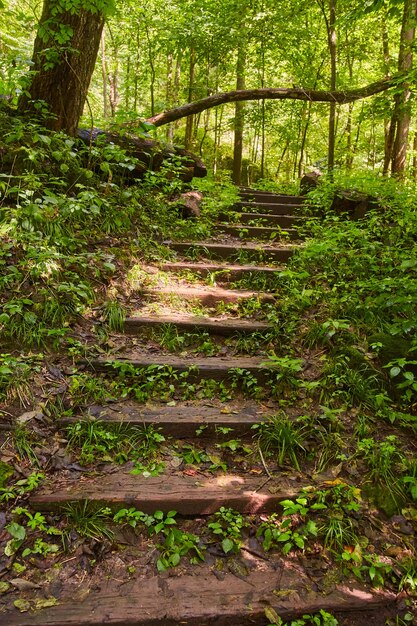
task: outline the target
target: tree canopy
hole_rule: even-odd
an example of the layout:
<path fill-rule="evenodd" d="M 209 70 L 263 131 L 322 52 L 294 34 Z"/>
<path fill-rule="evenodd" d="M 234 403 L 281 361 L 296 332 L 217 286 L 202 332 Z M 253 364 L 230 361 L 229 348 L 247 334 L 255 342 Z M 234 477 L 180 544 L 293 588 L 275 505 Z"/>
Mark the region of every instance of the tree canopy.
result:
<path fill-rule="evenodd" d="M 156 126 L 167 125 L 165 139 L 200 152 L 214 169 L 232 169 L 232 160 L 239 162 L 238 177 L 248 180 L 275 174 L 290 179 L 313 165 L 345 167 L 367 167 L 387 172 L 391 163 L 394 174 L 417 170 L 413 146 L 417 146 L 413 121 L 412 79 L 416 0 L 377 0 L 355 6 L 345 0 L 289 1 L 249 0 L 171 0 L 162 7 L 154 0 L 139 5 L 131 0 L 119 0 L 114 6 L 111 0 L 45 0 L 40 15 L 36 3 L 23 4 L 18 0 L 5 0 L 0 25 L 2 32 L 0 93 L 15 100 L 20 96 L 19 109 L 50 113 L 50 126 L 74 133 L 83 109 L 86 116 L 82 124 L 104 126 L 130 123 L 132 131 L 140 127 L 136 120 L 146 120 Z M 33 28 L 37 34 L 32 53 L 26 33 Z"/>

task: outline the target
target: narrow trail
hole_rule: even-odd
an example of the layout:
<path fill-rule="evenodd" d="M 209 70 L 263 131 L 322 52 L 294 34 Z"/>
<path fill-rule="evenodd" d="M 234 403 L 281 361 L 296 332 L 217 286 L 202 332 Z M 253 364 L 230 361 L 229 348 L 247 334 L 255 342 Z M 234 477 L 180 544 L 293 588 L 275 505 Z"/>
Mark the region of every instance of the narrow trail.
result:
<path fill-rule="evenodd" d="M 139 309 L 125 321 L 125 334 L 134 340 L 150 330 L 172 327 L 181 332 L 202 332 L 216 337 L 250 339 L 248 354 L 234 354 L 227 350 L 217 356 L 195 356 L 189 353 L 168 354 L 156 349 L 151 353 L 142 351 L 140 344 L 131 343 L 129 349 L 115 358 L 102 357 L 86 362 L 85 368 L 111 375 L 123 365 L 136 368 L 165 367 L 188 384 L 189 401 L 144 405 L 137 402 L 115 403 L 95 408 L 95 416 L 104 422 L 155 426 L 167 438 L 192 441 L 198 430 L 209 449 L 223 441 L 218 433 L 226 432 L 245 441 L 251 441 L 254 427 L 279 409 L 279 402 L 270 395 L 271 367 L 262 351 L 253 349 L 258 337 L 271 331 L 271 325 L 258 313 L 263 302 L 278 307 L 277 292 L 267 290 L 298 246 L 303 245 L 298 231 L 303 224 L 303 198 L 241 189 L 241 200 L 235 208 L 239 215 L 238 224 L 218 223 L 213 240 L 206 242 L 173 242 L 168 245 L 178 253 L 178 261 L 162 263 L 153 271 L 167 275 L 167 283 L 143 288 Z M 143 553 L 148 555 L 133 568 L 128 579 L 120 578 L 116 565 L 106 578 L 96 579 L 86 595 L 70 595 L 58 605 L 32 614 L 13 613 L 0 618 L 0 623 L 12 626 L 95 626 L 102 624 L 150 626 L 155 624 L 222 625 L 267 624 L 269 606 L 284 620 L 323 609 L 338 615 L 341 624 L 363 624 L 361 614 L 368 624 L 383 624 L 384 611 L 396 601 L 393 595 L 361 586 L 333 583 L 324 589 L 300 560 L 262 553 L 254 537 L 248 537 L 238 558 L 229 558 L 212 549 L 201 566 L 174 568 L 149 575 L 149 563 L 155 557 L 145 543 Z M 209 472 L 172 463 L 158 476 L 131 475 L 131 467 L 114 466 L 102 473 L 84 475 L 77 480 L 48 484 L 30 498 L 31 507 L 46 512 L 56 511 L 70 503 L 86 501 L 117 510 L 123 507 L 132 507 L 151 515 L 157 510 L 167 513 L 174 509 L 190 532 L 222 507 L 231 508 L 240 513 L 260 516 L 279 510 L 281 500 L 296 498 L 302 487 L 308 484 L 298 471 L 270 471 L 263 458 L 254 468 L 238 451 L 225 471 Z M 226 403 L 209 402 L 192 393 L 192 385 L 204 379 L 216 381 L 217 391 L 222 383 L 233 381 L 235 395 Z M 262 386 L 261 398 L 245 400 L 240 391 L 248 383 Z M 260 290 L 239 288 L 235 285 L 257 276 Z M 236 315 L 234 308 L 245 302 L 252 304 L 243 318 Z M 179 311 L 178 302 L 194 305 Z M 185 275 L 193 278 L 193 282 L 176 279 Z M 138 542 L 129 537 L 125 544 Z"/>

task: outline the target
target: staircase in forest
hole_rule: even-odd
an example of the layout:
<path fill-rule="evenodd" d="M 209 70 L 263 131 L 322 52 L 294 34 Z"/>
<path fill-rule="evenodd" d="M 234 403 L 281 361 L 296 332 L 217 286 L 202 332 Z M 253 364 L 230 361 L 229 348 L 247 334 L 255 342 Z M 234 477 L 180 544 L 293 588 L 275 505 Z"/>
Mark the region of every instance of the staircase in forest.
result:
<path fill-rule="evenodd" d="M 295 498 L 305 483 L 299 472 L 271 471 L 262 458 L 249 463 L 244 454 L 245 441 L 251 443 L 255 426 L 279 410 L 279 401 L 270 396 L 272 366 L 258 344 L 274 329 L 260 313 L 263 307 L 278 307 L 277 286 L 282 268 L 302 241 L 298 233 L 303 224 L 303 198 L 242 188 L 240 201 L 235 208 L 238 223 L 219 222 L 212 241 L 169 243 L 178 256 L 175 262 L 163 262 L 157 270 L 171 279 L 142 289 L 139 311 L 125 322 L 125 332 L 132 340 L 131 348 L 117 359 L 97 358 L 85 366 L 113 376 L 124 366 L 135 369 L 169 367 L 170 375 L 188 391 L 188 400 L 150 405 L 130 402 L 91 408 L 90 414 L 105 422 L 153 426 L 168 439 L 179 440 L 179 450 L 192 452 L 196 440 L 211 450 L 230 448 L 230 459 L 225 472 L 198 468 L 198 457 L 206 461 L 208 457 L 196 451 L 195 462 L 183 465 L 171 458 L 162 474 L 148 477 L 131 474 L 131 466 L 106 466 L 98 475 L 84 474 L 70 482 L 64 479 L 41 489 L 30 500 L 36 510 L 50 512 L 75 502 L 109 506 L 114 510 L 133 507 L 145 513 L 177 511 L 178 526 L 184 533 L 195 533 L 222 507 L 244 514 L 260 516 L 280 510 L 280 501 Z M 318 588 L 298 560 L 263 552 L 256 537 L 249 532 L 238 555 L 209 545 L 204 563 L 191 566 L 186 559 L 177 567 L 158 573 L 155 566 L 155 550 L 131 531 L 121 539 L 125 554 L 132 554 L 130 567 L 118 556 L 107 573 L 103 567 L 83 595 L 67 595 L 59 605 L 36 612 L 0 616 L 0 622 L 12 626 L 90 626 L 102 624 L 150 626 L 156 624 L 221 625 L 266 624 L 272 619 L 270 609 L 285 620 L 324 609 L 338 615 L 340 624 L 359 624 L 360 611 L 382 611 L 392 599 L 385 594 L 357 587 L 334 584 L 328 589 Z M 195 357 L 192 353 L 143 352 L 134 340 L 149 332 L 168 327 L 182 333 L 196 333 L 247 342 L 249 354 L 225 350 L 220 355 Z M 203 380 L 219 395 L 227 383 L 234 394 L 222 402 L 199 397 L 197 384 Z M 262 387 L 262 393 L 249 400 L 240 392 L 251 385 Z M 182 312 L 176 311 L 177 303 L 193 303 Z M 210 453 L 210 463 L 216 464 L 216 454 Z"/>

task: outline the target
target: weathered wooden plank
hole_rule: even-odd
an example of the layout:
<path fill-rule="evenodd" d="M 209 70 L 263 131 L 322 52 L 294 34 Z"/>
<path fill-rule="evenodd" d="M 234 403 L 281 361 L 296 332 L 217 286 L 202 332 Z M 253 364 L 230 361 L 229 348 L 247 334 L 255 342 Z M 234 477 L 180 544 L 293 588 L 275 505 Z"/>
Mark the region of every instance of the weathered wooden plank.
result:
<path fill-rule="evenodd" d="M 125 320 L 124 329 L 130 334 L 135 334 L 142 329 L 158 327 L 164 324 L 171 324 L 182 331 L 190 332 L 196 330 L 204 331 L 213 335 L 228 336 L 264 332 L 271 329 L 271 325 L 267 323 L 235 318 L 209 317 L 185 315 L 164 315 L 144 316 L 134 312 L 133 315 Z"/>
<path fill-rule="evenodd" d="M 279 227 L 276 228 L 263 226 L 229 225 L 219 225 L 213 230 L 215 236 L 218 233 L 237 237 L 242 240 L 256 239 L 264 241 L 265 240 L 269 240 L 269 241 L 282 239 L 284 240 L 289 239 L 293 240 L 299 238 L 298 230 L 292 228 L 282 229 Z"/>
<path fill-rule="evenodd" d="M 238 216 L 239 222 L 243 223 L 247 223 L 256 220 L 260 220 L 264 221 L 265 225 L 276 225 L 282 228 L 290 228 L 295 225 L 300 225 L 304 219 L 301 217 L 289 215 L 276 215 L 265 213 L 256 213 L 240 213 Z"/>
<path fill-rule="evenodd" d="M 279 502 L 284 499 L 295 497 L 300 491 L 300 482 L 281 479 L 270 479 L 265 487 L 265 476 L 255 478 L 230 474 L 207 477 L 203 475 L 191 476 L 180 474 L 145 478 L 131 474 L 128 470 L 119 470 L 111 474 L 100 476 L 94 479 L 80 479 L 77 484 L 71 483 L 65 488 L 51 487 L 42 489 L 30 498 L 30 503 L 36 510 L 49 511 L 58 510 L 69 503 L 86 500 L 98 506 L 109 506 L 115 509 L 129 506 L 150 514 L 157 510 L 167 511 L 176 510 L 180 516 L 211 515 L 222 506 L 229 507 L 246 514 L 271 513 L 279 509 Z"/>
<path fill-rule="evenodd" d="M 131 355 L 114 359 L 107 359 L 103 358 L 91 359 L 81 362 L 87 367 L 99 372 L 104 372 L 108 374 L 115 374 L 118 368 L 114 369 L 114 363 L 127 363 L 138 369 L 147 368 L 151 366 L 169 367 L 178 373 L 188 372 L 188 381 L 197 381 L 207 377 L 216 380 L 226 380 L 230 378 L 232 369 L 245 370 L 257 378 L 258 382 L 264 382 L 267 376 L 268 370 L 261 366 L 264 359 L 253 357 L 216 357 L 202 358 L 191 355 L 183 358 L 171 355 L 147 355 L 132 353 Z"/>
<path fill-rule="evenodd" d="M 225 283 L 239 280 L 251 274 L 257 274 L 272 275 L 283 271 L 282 267 L 274 267 L 251 265 L 232 265 L 220 264 L 212 262 L 184 262 L 166 262 L 161 265 L 161 269 L 172 272 L 178 272 L 189 271 L 204 276 L 212 276 L 215 281 L 219 283 Z"/>
<path fill-rule="evenodd" d="M 264 202 L 238 201 L 234 206 L 238 209 L 248 209 L 253 208 L 255 212 L 268 213 L 279 215 L 290 215 L 300 207 L 300 204 L 295 204 L 276 202 Z"/>
<path fill-rule="evenodd" d="M 152 288 L 143 288 L 141 292 L 145 295 L 159 298 L 164 295 L 167 296 L 172 295 L 188 301 L 197 301 L 203 305 L 209 307 L 215 307 L 220 301 L 226 303 L 236 303 L 243 300 L 247 300 L 256 297 L 265 302 L 274 302 L 275 298 L 272 294 L 262 293 L 251 291 L 224 289 L 220 287 L 192 287 L 177 285 Z"/>
<path fill-rule="evenodd" d="M 230 437 L 253 437 L 252 426 L 266 420 L 264 419 L 274 411 L 251 403 L 238 410 L 226 406 L 219 408 L 195 404 L 190 406 L 160 406 L 153 408 L 142 408 L 138 405 L 127 403 L 98 407 L 94 407 L 94 418 L 88 412 L 84 419 L 97 419 L 109 424 L 128 424 L 133 426 L 152 425 L 160 429 L 164 435 L 176 438 L 192 438 L 196 436 L 196 428 L 200 429 L 199 439 L 219 436 L 217 428 L 231 428 Z M 73 417 L 59 420 L 63 424 L 70 424 L 80 420 Z"/>
<path fill-rule="evenodd" d="M 285 194 L 279 194 L 271 192 L 262 191 L 245 188 L 240 189 L 240 197 L 244 200 L 249 200 L 253 202 L 270 203 L 276 203 L 298 205 L 302 205 L 305 201 L 305 197 L 301 196 L 297 196 Z"/>
<path fill-rule="evenodd" d="M 183 254 L 193 252 L 208 257 L 226 259 L 237 261 L 239 256 L 245 255 L 246 261 L 248 260 L 256 262 L 275 263 L 285 262 L 291 257 L 294 251 L 294 247 L 274 247 L 265 245 L 245 244 L 244 245 L 239 242 L 232 244 L 206 243 L 184 242 L 169 242 L 169 248 Z"/>
<path fill-rule="evenodd" d="M 202 574 L 175 576 L 156 576 L 125 581 L 102 580 L 99 589 L 91 590 L 84 600 L 67 600 L 54 607 L 35 612 L 19 613 L 16 609 L 0 616 L 0 623 L 9 626 L 98 626 L 104 624 L 115 626 L 216 626 L 247 626 L 251 624 L 266 624 L 265 609 L 271 607 L 285 621 L 323 610 L 341 615 L 363 612 L 362 618 L 371 617 L 373 626 L 383 626 L 388 611 L 396 606 L 396 597 L 390 593 L 365 589 L 356 585 L 340 587 L 326 595 L 311 590 L 311 581 L 299 568 L 281 567 L 277 570 L 270 566 L 261 571 L 251 571 L 248 576 L 240 578 L 231 574 L 214 571 Z M 357 624 L 353 617 L 352 626 Z"/>

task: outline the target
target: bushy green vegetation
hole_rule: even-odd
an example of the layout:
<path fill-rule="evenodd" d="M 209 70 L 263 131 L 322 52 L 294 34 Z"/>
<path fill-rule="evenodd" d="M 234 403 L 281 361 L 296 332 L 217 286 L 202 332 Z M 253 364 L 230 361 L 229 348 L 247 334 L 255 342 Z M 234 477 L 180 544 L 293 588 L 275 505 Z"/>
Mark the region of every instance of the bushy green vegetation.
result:
<path fill-rule="evenodd" d="M 326 398 L 368 408 L 395 422 L 396 410 L 414 413 L 417 396 L 417 390 L 414 378 L 416 371 L 417 325 L 415 312 L 417 301 L 416 251 L 417 245 L 417 197 L 414 186 L 363 175 L 354 177 L 341 176 L 332 183 L 325 181 L 309 196 L 310 212 L 321 216 L 322 220 L 310 222 L 310 238 L 280 276 L 281 305 L 278 320 L 290 339 L 300 334 L 300 345 L 308 349 L 325 349 L 324 374 L 327 380 Z M 343 188 L 354 188 L 372 195 L 376 199 L 377 207 L 359 221 L 352 221 L 346 216 L 332 214 L 329 209 L 334 193 Z"/>

